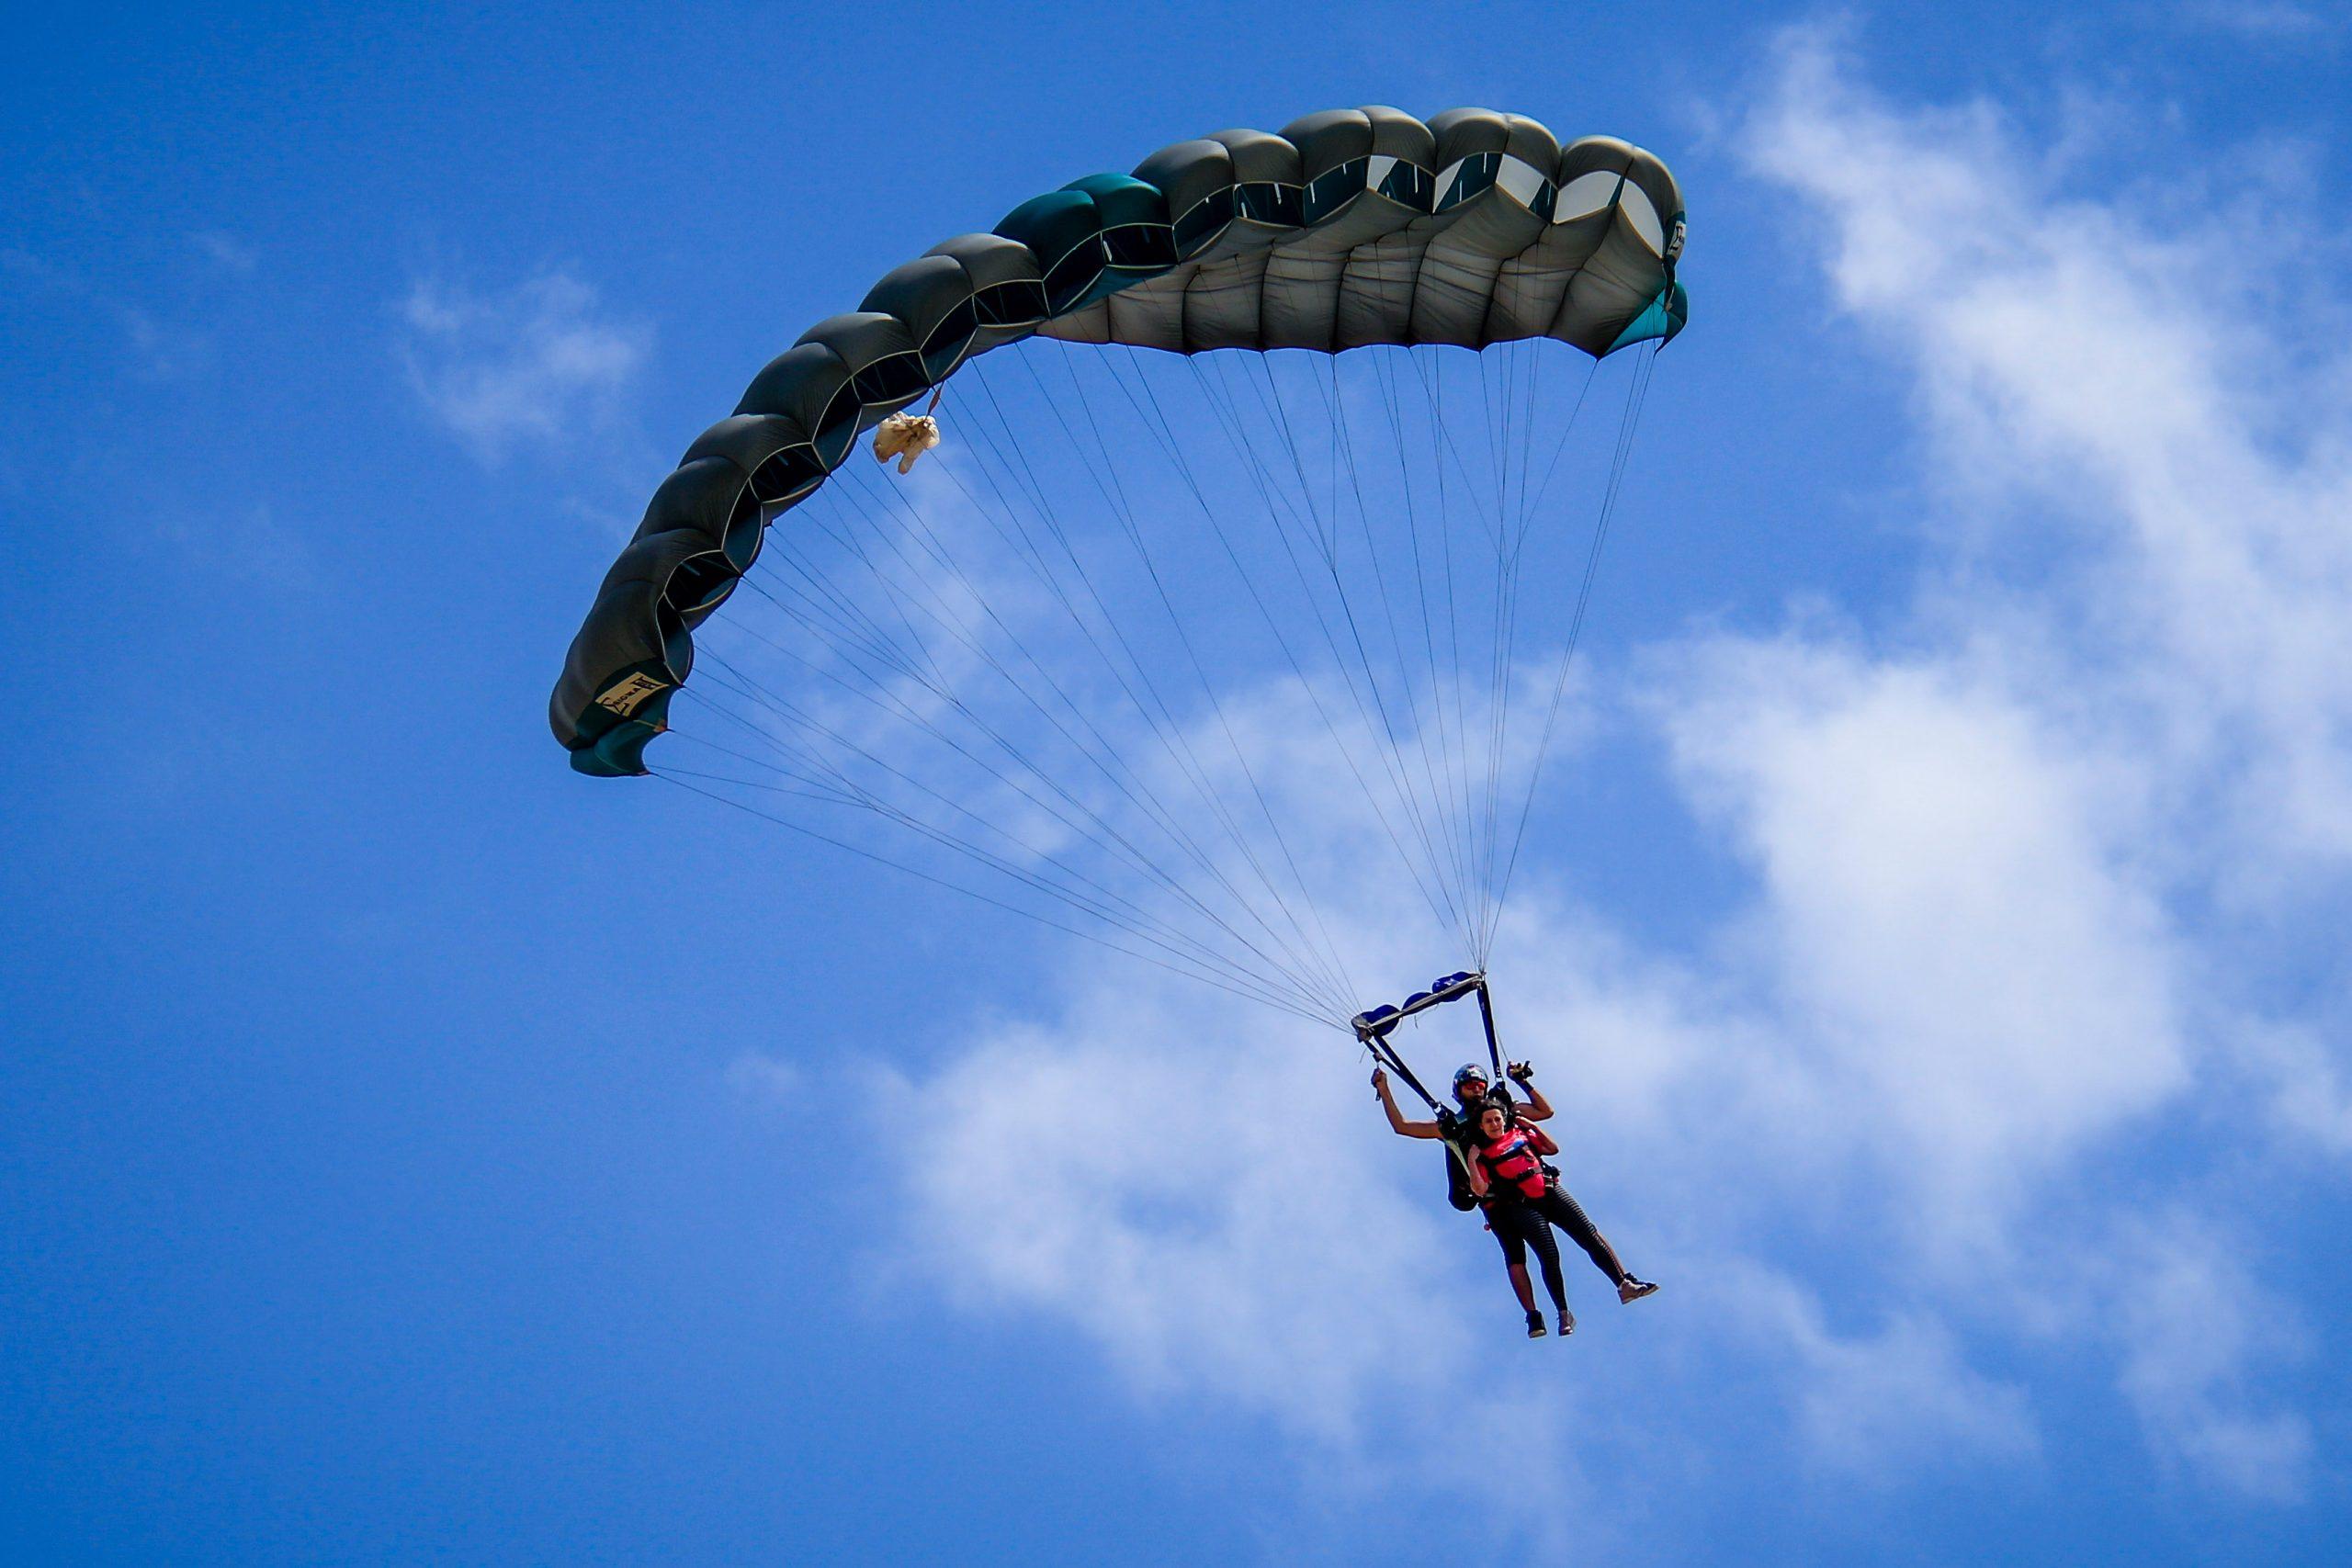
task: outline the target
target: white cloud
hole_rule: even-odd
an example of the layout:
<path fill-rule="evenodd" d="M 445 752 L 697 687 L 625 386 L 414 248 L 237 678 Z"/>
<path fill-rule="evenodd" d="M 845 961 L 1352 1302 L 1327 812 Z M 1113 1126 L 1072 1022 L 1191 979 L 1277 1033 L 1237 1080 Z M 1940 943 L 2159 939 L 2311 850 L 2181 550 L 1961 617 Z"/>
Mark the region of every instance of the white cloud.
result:
<path fill-rule="evenodd" d="M 1838 304 L 1892 347 L 1913 375 L 1943 480 L 1985 507 L 2007 502 L 2008 528 L 1966 565 L 2012 573 L 2047 562 L 2020 532 L 2062 526 L 2092 569 L 2035 581 L 1954 582 L 1943 608 L 1958 616 L 2021 612 L 2064 645 L 2055 652 L 2075 690 L 2034 694 L 2075 728 L 2162 755 L 2184 779 L 2168 790 L 2176 811 L 2207 799 L 2227 812 L 2230 833 L 2199 835 L 2208 872 L 2249 861 L 2272 875 L 2339 877 L 2352 852 L 2352 661 L 2344 658 L 2343 611 L 2352 601 L 2352 466 L 2338 400 L 2341 363 L 2294 373 L 2293 344 L 2269 342 L 2278 254 L 2247 231 L 2293 231 L 2293 214 L 2238 209 L 2228 225 L 2177 225 L 2170 207 L 2090 199 L 1990 107 L 1904 116 L 1860 92 L 1833 56 L 1800 42 L 1748 137 L 1759 172 L 1800 197 L 1817 223 Z M 2182 170 L 2176 194 L 2243 203 L 2239 191 L 2208 192 L 2206 171 Z M 2041 662 L 2017 672 L 2026 682 L 2054 673 Z"/>
<path fill-rule="evenodd" d="M 1062 1030 L 1003 1029 L 934 1077 L 910 1088 L 910 1122 L 926 1153 L 915 1179 L 924 1247 L 970 1305 L 1018 1305 L 1069 1319 L 1145 1392 L 1202 1391 L 1317 1437 L 1346 1444 L 1361 1433 L 1371 1401 L 1434 1395 L 1419 1347 L 1450 1336 L 1457 1303 L 1427 1268 L 1442 1215 L 1369 1174 L 1392 1140 L 1339 1040 L 1308 1025 L 1261 1027 L 1236 1040 L 1223 1007 L 1125 985 L 1091 990 Z"/>
<path fill-rule="evenodd" d="M 523 444 L 560 450 L 578 446 L 611 429 L 620 396 L 627 390 L 645 354 L 650 335 L 644 327 L 608 317 L 594 288 L 567 273 L 552 271 L 498 293 L 481 293 L 434 277 L 418 277 L 399 310 L 403 333 L 397 347 L 412 387 L 431 415 L 488 462 Z"/>
<path fill-rule="evenodd" d="M 994 1025 L 937 1071 L 905 1081 L 903 1119 L 924 1153 L 910 1179 L 917 1272 L 969 1312 L 1039 1318 L 1084 1337 L 1148 1404 L 1199 1406 L 1274 1427 L 1306 1443 L 1321 1486 L 1376 1449 L 1395 1484 L 1442 1491 L 1459 1478 L 1459 1366 L 1430 1346 L 1510 1345 L 1517 1318 L 1491 1238 L 1443 1204 L 1437 1149 L 1388 1133 L 1364 1084 L 1361 1053 L 1326 1030 L 1281 1023 L 1214 994 L 1114 965 L 1072 985 L 1067 1011 L 1050 1023 Z M 1974 1370 L 1933 1303 L 1905 1305 L 1865 1332 L 1832 1326 L 1814 1293 L 1744 1251 L 1754 1236 L 1784 1234 L 1837 1130 L 1871 1108 L 1790 1062 L 1779 1026 L 1713 1012 L 1693 976 L 1631 951 L 1604 929 L 1533 899 L 1510 922 L 1496 969 L 1519 979 L 1501 997 L 1510 1041 L 1537 1056 L 1562 1110 L 1569 1182 L 1634 1269 L 1664 1280 L 1668 1294 L 1627 1310 L 1572 1246 L 1563 1262 L 1584 1327 L 1566 1347 L 1582 1384 L 1576 1395 L 1528 1402 L 1538 1453 L 1572 1443 L 1579 1459 L 1686 1446 L 1668 1413 L 1713 1402 L 1722 1365 L 1769 1382 L 1798 1454 L 1826 1475 L 1883 1484 L 1925 1463 L 2026 1461 L 2039 1445 L 2025 1391 Z M 1521 1497 L 1528 1531 L 1610 1530 L 1618 1522 L 1587 1517 L 1584 1482 L 1569 1468 Z M 1407 1055 L 1437 1073 L 1479 1046 L 1467 1008 L 1408 1027 Z M 1844 1213 L 1858 1200 L 1833 1182 L 1825 1190 Z"/>
<path fill-rule="evenodd" d="M 1699 732 L 1700 779 L 1724 794 L 1762 865 L 1782 976 L 1860 1014 L 1897 1062 L 1878 1100 L 1931 1164 L 1958 1151 L 1984 1179 L 2052 1176 L 2161 1105 L 2204 1053 L 2232 1046 L 2246 1000 L 2213 980 L 2245 919 L 2275 920 L 2304 898 L 2341 899 L 2352 835 L 2352 668 L 2340 655 L 2352 612 L 2351 489 L 2339 406 L 2312 398 L 2341 378 L 2341 366 L 2306 367 L 2307 387 L 2251 388 L 2243 368 L 2271 262 L 2231 232 L 2175 230 L 2157 198 L 2095 200 L 1993 109 L 1904 114 L 1860 91 L 1838 58 L 1800 36 L 1750 130 L 1758 171 L 1799 196 L 1819 228 L 1836 304 L 1886 343 L 1914 377 L 1942 485 L 1973 532 L 1922 593 L 1928 652 L 1853 656 L 1810 637 L 1799 653 L 1752 644 L 1713 690 L 1751 720 L 1747 743 L 1709 734 L 1704 680 L 1670 721 Z M 2188 1295 L 2181 1255 L 2109 1251 L 2106 1306 L 2126 1366 L 2122 1384 L 2157 1450 L 2218 1485 L 2271 1500 L 2298 1495 L 2308 1453 L 2300 1418 L 2219 1402 L 2211 1392 L 2274 1347 L 2241 1311 L 2188 1371 L 2163 1304 Z M 1925 1020 L 1867 1010 L 1890 995 L 1873 973 L 1974 1028 L 1941 1040 Z M 2273 423 L 2281 403 L 2300 409 L 2303 438 L 2282 443 Z M 1831 908 L 1819 921 L 1787 896 L 1796 886 Z M 1966 1085 L 1937 1062 L 1970 1061 Z"/>
<path fill-rule="evenodd" d="M 2023 1389 L 1973 1371 L 1950 1330 L 1936 1319 L 1914 1312 L 1898 1314 L 1875 1334 L 1840 1337 L 1827 1326 L 1816 1297 L 1773 1271 L 1735 1262 L 1721 1268 L 1707 1287 L 1767 1348 L 1769 1359 L 1784 1369 L 1804 1454 L 1818 1467 L 1883 1484 L 1926 1462 L 1948 1468 L 1965 1461 L 2014 1461 L 2033 1456 L 2041 1445 Z"/>
<path fill-rule="evenodd" d="M 2278 1503 L 2300 1502 L 2308 1488 L 2313 1445 L 2309 1422 L 2300 1415 L 2255 1409 L 2244 1391 L 2251 1366 L 2300 1348 L 2288 1310 L 2259 1284 L 2244 1244 L 2228 1242 L 2205 1216 L 2183 1211 L 2165 1215 L 2163 1224 L 2131 1226 L 2117 1263 L 2120 1274 L 2114 1298 L 2120 1340 L 2125 1348 L 2122 1386 L 2154 1438 L 2160 1457 L 2182 1470 L 2219 1482 L 2250 1497 Z"/>
<path fill-rule="evenodd" d="M 1763 965 L 1782 1022 L 1782 1040 L 1833 1095 L 1869 1107 L 1865 1132 L 1906 1189 L 1938 1206 L 1931 1243 L 1974 1251 L 1994 1246 L 2022 1194 L 2093 1137 L 2161 1103 L 2186 1077 L 2165 922 L 2119 851 L 2133 828 L 2111 764 L 2085 755 L 2040 714 L 1961 660 L 1876 659 L 1836 642 L 1794 637 L 1778 641 L 1722 640 L 1688 649 L 1651 699 L 1683 784 L 1757 870 L 1759 902 L 1748 918 L 1748 959 Z"/>
<path fill-rule="evenodd" d="M 2341 1151 L 2346 1066 L 2297 985 L 2265 993 L 2237 956 L 2295 962 L 2279 931 L 2352 892 L 2352 424 L 2329 399 L 2346 366 L 2268 341 L 2267 191 L 2241 194 L 2230 225 L 2176 224 L 2177 190 L 2105 194 L 1997 109 L 1891 107 L 1812 39 L 1794 38 L 1766 81 L 1743 141 L 1819 248 L 1837 333 L 1866 333 L 1908 380 L 1930 465 L 1917 601 L 1883 641 L 1804 613 L 1766 637 L 1696 636 L 1662 646 L 1590 700 L 1624 705 L 1657 741 L 1698 839 L 1746 877 L 1702 960 L 1653 951 L 1611 915 L 1526 888 L 1496 952 L 1512 1037 L 1560 1064 L 1547 1081 L 1573 1090 L 1569 1178 L 1633 1263 L 1705 1312 L 1610 1321 L 1594 1391 L 1708 1397 L 1731 1369 L 1776 1390 L 1778 1419 L 1820 1473 L 1884 1483 L 1955 1454 L 2023 1467 L 2098 1367 L 2160 1466 L 2230 1495 L 2276 1504 L 2304 1495 L 2314 1456 L 2309 1424 L 2260 1373 L 2303 1352 L 2282 1308 L 2187 1237 L 2224 1228 L 2169 1142 L 2192 1085 L 2242 1079 L 2277 1110 L 2211 1134 L 2258 1163 L 2278 1127 Z M 975 1310 L 1035 1314 L 1081 1332 L 1147 1397 L 1211 1400 L 1344 1452 L 1374 1424 L 1413 1427 L 1415 1342 L 1509 1329 L 1487 1244 L 1436 1202 L 1435 1172 L 1375 1122 L 1342 1042 L 1285 1029 L 1217 998 L 1087 971 L 1050 1024 L 973 1026 L 967 1052 L 903 1089 L 927 1142 L 912 1205 L 929 1273 Z M 1403 897 L 1296 684 L 1271 682 L 1224 704 L 1329 908 L 1363 912 L 1335 936 L 1368 974 L 1401 975 L 1431 941 Z M 1853 1262 L 1839 1301 L 1766 1252 L 1761 1237 L 1818 1237 Z M 2164 1196 L 2161 1232 L 2090 1174 L 2120 1162 Z M 1668 1442 L 1636 1413 L 1597 1443 Z M 2052 1395 L 2035 1352 L 2054 1342 L 2074 1378 Z M 2184 168 L 2183 188 L 2227 171 Z"/>
<path fill-rule="evenodd" d="M 2352 1156 L 2352 1089 L 2343 1065 L 2331 1054 L 2319 1029 L 2309 1025 L 2273 1025 L 2257 1021 L 2250 1023 L 2244 1049 L 2251 1062 L 2268 1072 L 2275 1119 L 2320 1149 L 2339 1157 Z"/>

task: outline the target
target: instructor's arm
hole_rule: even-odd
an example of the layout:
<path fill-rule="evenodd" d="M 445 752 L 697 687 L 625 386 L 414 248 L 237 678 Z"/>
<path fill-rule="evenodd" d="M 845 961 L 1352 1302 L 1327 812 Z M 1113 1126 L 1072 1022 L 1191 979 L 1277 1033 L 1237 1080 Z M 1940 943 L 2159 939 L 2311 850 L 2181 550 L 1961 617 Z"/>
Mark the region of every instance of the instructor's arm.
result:
<path fill-rule="evenodd" d="M 1371 1080 L 1394 1132 L 1404 1136 L 1425 1139 L 1434 1139 L 1441 1136 L 1440 1129 L 1434 1121 L 1411 1121 L 1404 1117 L 1396 1102 L 1385 1070 L 1376 1067 Z"/>

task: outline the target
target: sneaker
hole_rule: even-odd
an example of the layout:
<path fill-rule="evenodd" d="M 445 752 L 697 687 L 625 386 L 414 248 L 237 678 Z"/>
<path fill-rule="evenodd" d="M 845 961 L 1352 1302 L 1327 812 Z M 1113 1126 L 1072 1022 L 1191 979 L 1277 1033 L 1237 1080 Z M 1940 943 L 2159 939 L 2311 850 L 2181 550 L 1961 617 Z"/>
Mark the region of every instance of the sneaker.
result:
<path fill-rule="evenodd" d="M 1563 1306 L 1558 1313 L 1558 1334 L 1564 1337 L 1570 1336 L 1575 1332 L 1577 1321 L 1574 1312 Z"/>
<path fill-rule="evenodd" d="M 1628 1303 L 1656 1292 L 1659 1288 L 1656 1283 L 1645 1281 L 1629 1276 L 1619 1286 L 1620 1303 Z"/>
<path fill-rule="evenodd" d="M 1540 1312 L 1531 1311 L 1527 1314 L 1527 1335 L 1531 1339 L 1544 1337 L 1548 1332 L 1544 1317 Z"/>

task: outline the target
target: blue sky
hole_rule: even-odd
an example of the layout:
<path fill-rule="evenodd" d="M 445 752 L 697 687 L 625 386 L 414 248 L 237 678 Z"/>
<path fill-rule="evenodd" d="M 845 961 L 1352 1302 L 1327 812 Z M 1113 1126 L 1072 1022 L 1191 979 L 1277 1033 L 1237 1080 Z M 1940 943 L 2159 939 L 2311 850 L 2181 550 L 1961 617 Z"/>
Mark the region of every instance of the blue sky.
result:
<path fill-rule="evenodd" d="M 0 497 L 14 558 L 0 590 L 17 724 L 0 875 L 0 1535 L 22 1562 L 1417 1562 L 1464 1516 L 1547 1560 L 2331 1562 L 2347 1528 L 2345 1269 L 2352 1098 L 2341 931 L 2352 910 L 2352 502 L 2344 17 L 2319 6 L 2216 4 L 1818 12 L 1652 6 L 1613 22 L 1544 7 L 851 9 L 12 13 L 0 26 Z M 1193 133 L 1363 102 L 1488 105 L 1657 150 L 1689 195 L 1694 325 L 1661 359 L 1585 649 L 1570 746 L 1495 964 L 1507 1024 L 1563 1089 L 1575 1190 L 1662 1295 L 1623 1314 L 1572 1274 L 1587 1325 L 1568 1343 L 1521 1341 L 1486 1239 L 1439 1204 L 1423 1155 L 1387 1137 L 1345 1045 L 787 840 L 661 785 L 580 780 L 546 734 L 545 694 L 597 577 L 668 466 L 765 359 L 897 262 L 1046 189 Z M 1419 952 L 1368 897 L 1350 919 L 1367 950 Z M 1474 1384 L 1505 1405 L 1507 1450 L 1459 1403 Z M 1416 1049 L 1470 1054 L 1432 1022 Z"/>

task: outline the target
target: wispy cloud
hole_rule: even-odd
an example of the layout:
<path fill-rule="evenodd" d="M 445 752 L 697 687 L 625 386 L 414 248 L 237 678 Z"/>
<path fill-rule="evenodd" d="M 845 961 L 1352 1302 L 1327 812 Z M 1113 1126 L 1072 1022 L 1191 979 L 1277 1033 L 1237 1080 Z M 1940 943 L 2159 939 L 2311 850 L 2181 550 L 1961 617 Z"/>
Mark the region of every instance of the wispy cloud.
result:
<path fill-rule="evenodd" d="M 648 328 L 607 314 L 594 288 L 568 273 L 557 270 L 492 293 L 437 277 L 417 277 L 399 308 L 398 355 L 426 412 L 486 462 L 495 462 L 521 446 L 564 452 L 608 433 L 650 341 Z"/>
<path fill-rule="evenodd" d="M 2291 1313 L 2262 1286 L 2237 1247 L 2226 1244 L 2200 1214 L 2175 1211 L 2156 1222 L 2132 1225 L 2112 1262 L 2122 1277 L 2116 1305 L 2125 1354 L 2121 1383 L 2169 1466 L 2274 1504 L 2300 1502 L 2307 1490 L 2313 1455 L 2312 1424 L 2298 1413 L 2255 1409 L 2244 1388 L 2250 1371 L 2294 1345 Z"/>
<path fill-rule="evenodd" d="M 306 592 L 319 587 L 321 581 L 317 554 L 300 530 L 287 525 L 269 506 L 201 515 L 168 508 L 161 509 L 154 525 L 154 536 L 198 571 L 217 579 L 275 591 Z"/>
<path fill-rule="evenodd" d="M 2344 16 L 2288 0 L 2187 0 L 2173 9 L 2177 22 L 2193 28 L 2223 32 L 2261 43 L 2310 43 L 2341 37 L 2346 25 Z"/>
<path fill-rule="evenodd" d="M 746 1050 L 730 1062 L 727 1074 L 729 1082 L 743 1093 L 779 1102 L 789 1102 L 803 1087 L 802 1074 L 793 1063 L 765 1053 Z"/>
<path fill-rule="evenodd" d="M 2249 1062 L 2269 1074 L 2274 1114 L 2279 1124 L 2318 1147 L 2341 1157 L 2352 1157 L 2352 1086 L 2339 1055 L 2331 1052 L 2327 1041 L 2342 1034 L 2307 1023 L 2277 1025 L 2251 1021 L 2243 1049 Z"/>
<path fill-rule="evenodd" d="M 212 358 L 214 344 L 209 333 L 161 314 L 141 302 L 99 284 L 76 270 L 20 248 L 0 249 L 0 270 L 20 287 L 73 299 L 115 323 L 135 375 L 151 381 L 173 380 L 205 368 Z"/>
<path fill-rule="evenodd" d="M 1783 1369 L 1804 1453 L 1815 1465 L 1880 1484 L 1893 1483 L 1923 1462 L 2010 1461 L 2033 1456 L 2041 1446 L 2025 1390 L 1974 1371 L 1949 1327 L 1933 1315 L 1902 1313 L 1873 1333 L 1840 1336 L 1828 1325 L 1818 1297 L 1774 1271 L 1736 1262 L 1719 1269 L 1703 1286 L 1764 1348 L 1765 1357 Z"/>
<path fill-rule="evenodd" d="M 257 269 L 261 257 L 260 249 L 249 242 L 225 231 L 202 231 L 190 236 L 190 242 L 200 254 L 222 270 L 239 276 L 250 275 Z"/>

